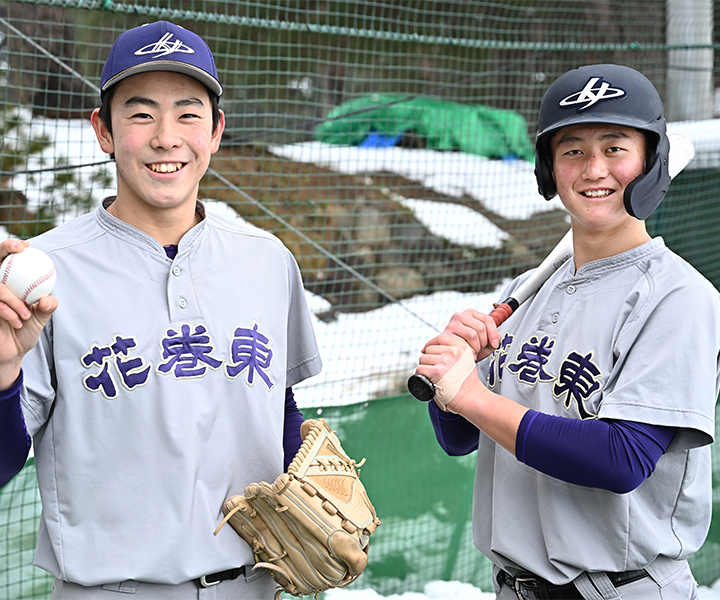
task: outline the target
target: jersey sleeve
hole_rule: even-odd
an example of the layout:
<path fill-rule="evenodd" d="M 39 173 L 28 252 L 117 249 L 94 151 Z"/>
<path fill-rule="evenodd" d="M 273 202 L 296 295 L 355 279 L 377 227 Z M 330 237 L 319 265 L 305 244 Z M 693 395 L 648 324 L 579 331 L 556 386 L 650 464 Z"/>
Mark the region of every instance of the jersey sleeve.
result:
<path fill-rule="evenodd" d="M 705 445 L 713 442 L 715 405 L 720 387 L 720 372 L 718 361 L 720 354 L 720 299 L 713 287 L 699 283 L 673 286 L 671 281 L 650 279 L 650 292 L 643 302 L 635 302 L 636 309 L 628 313 L 615 339 L 614 353 L 616 364 L 606 387 L 598 417 L 605 419 L 625 420 L 678 428 L 678 432 L 669 446 L 668 451 L 681 450 Z"/>
<path fill-rule="evenodd" d="M 290 303 L 288 308 L 287 323 L 288 330 L 287 387 L 291 387 L 320 372 L 322 364 L 305 295 L 304 287 L 298 266 L 290 251 L 285 248 L 290 290 Z"/>
<path fill-rule="evenodd" d="M 21 402 L 29 435 L 33 437 L 45 424 L 50 416 L 56 396 L 54 385 L 55 375 L 52 351 L 52 328 L 53 322 L 52 317 L 41 333 L 38 343 L 23 358 L 22 366 L 24 375 L 24 383 L 21 393 Z"/>

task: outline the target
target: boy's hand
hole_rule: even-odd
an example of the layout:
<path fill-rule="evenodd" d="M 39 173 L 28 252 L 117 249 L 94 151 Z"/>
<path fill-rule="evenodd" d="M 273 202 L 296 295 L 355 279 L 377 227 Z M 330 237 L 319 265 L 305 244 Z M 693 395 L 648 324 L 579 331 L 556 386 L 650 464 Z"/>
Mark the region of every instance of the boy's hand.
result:
<path fill-rule="evenodd" d="M 21 300 L 4 284 L 0 284 L 0 389 L 8 389 L 19 375 L 22 359 L 36 344 L 43 328 L 57 307 L 57 300 L 52 296 L 45 296 L 32 306 L 28 306 Z M 0 261 L 13 252 L 20 252 L 28 246 L 28 242 L 12 239 L 8 239 L 0 243 Z"/>

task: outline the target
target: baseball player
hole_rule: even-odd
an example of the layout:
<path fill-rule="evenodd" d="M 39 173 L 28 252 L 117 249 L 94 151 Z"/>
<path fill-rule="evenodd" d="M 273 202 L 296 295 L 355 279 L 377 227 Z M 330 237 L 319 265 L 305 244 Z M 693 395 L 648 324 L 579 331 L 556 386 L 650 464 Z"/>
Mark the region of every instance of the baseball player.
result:
<path fill-rule="evenodd" d="M 550 199 L 557 193 L 570 215 L 575 254 L 498 329 L 490 316 L 471 309 L 453 316 L 445 330 L 425 345 L 417 372 L 435 383 L 446 376 L 456 380 L 455 392 L 430 404 L 430 415 L 438 441 L 450 456 L 477 452 L 473 532 L 476 547 L 493 562 L 496 598 L 693 599 L 698 593 L 686 560 L 702 545 L 709 528 L 711 512 L 710 444 L 714 434 L 714 407 L 719 388 L 720 296 L 710 283 L 658 239 L 649 237 L 644 220 L 655 210 L 667 190 L 669 145 L 660 96 L 648 79 L 631 68 L 615 65 L 592 65 L 566 72 L 549 87 L 540 106 L 536 150 L 536 176 L 541 194 Z M 469 345 L 478 366 L 458 366 Z M 511 283 L 501 297 L 509 297 L 526 275 Z"/>
<path fill-rule="evenodd" d="M 271 599 L 275 584 L 264 570 L 252 572 L 253 550 L 229 527 L 214 535 L 224 500 L 253 481 L 272 481 L 299 448 L 302 416 L 295 403 L 291 387 L 320 371 L 321 365 L 299 270 L 291 254 L 276 237 L 250 226 L 227 222 L 207 212 L 197 197 L 199 183 L 220 143 L 225 117 L 217 106 L 222 90 L 211 51 L 200 37 L 177 25 L 162 21 L 127 30 L 115 42 L 102 72 L 102 102 L 91 118 L 101 148 L 116 159 L 118 192 L 95 211 L 31 240 L 53 258 L 59 276 L 54 292 L 29 309 L 0 284 L 0 405 L 0 439 L 6 440 L 1 459 L 4 482 L 25 462 L 29 437 L 33 438 L 42 509 L 35 564 L 56 577 L 51 600 L 161 599 Z M 24 242 L 8 240 L 0 244 L 0 258 L 22 249 Z"/>

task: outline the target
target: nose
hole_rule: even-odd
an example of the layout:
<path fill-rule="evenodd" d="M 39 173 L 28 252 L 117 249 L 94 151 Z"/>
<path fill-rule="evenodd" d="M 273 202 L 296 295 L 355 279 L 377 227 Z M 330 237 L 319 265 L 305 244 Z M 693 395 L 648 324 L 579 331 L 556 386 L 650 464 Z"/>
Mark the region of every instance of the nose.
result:
<path fill-rule="evenodd" d="M 168 149 L 180 146 L 182 143 L 181 137 L 179 135 L 175 121 L 170 116 L 159 120 L 157 124 L 151 144 L 154 148 L 161 149 Z"/>
<path fill-rule="evenodd" d="M 602 179 L 608 175 L 608 170 L 605 158 L 601 153 L 592 153 L 587 159 L 583 173 L 583 177 L 586 179 Z"/>

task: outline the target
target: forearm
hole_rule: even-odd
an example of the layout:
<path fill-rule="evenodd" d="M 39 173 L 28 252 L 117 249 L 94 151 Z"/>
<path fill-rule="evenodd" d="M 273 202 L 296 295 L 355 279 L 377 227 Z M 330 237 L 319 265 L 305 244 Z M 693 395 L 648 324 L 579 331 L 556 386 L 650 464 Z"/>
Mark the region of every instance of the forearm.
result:
<path fill-rule="evenodd" d="M 4 365 L 0 365 L 0 392 L 2 391 L 9 390 L 19 378 L 21 371 L 21 360 L 17 360 Z"/>
<path fill-rule="evenodd" d="M 476 366 L 477 361 L 487 357 L 491 351 L 499 346 L 499 334 L 492 318 L 487 315 L 470 310 L 454 315 L 445 331 L 428 342 L 423 349 L 416 372 L 427 378 L 436 385 L 435 402 L 446 410 L 460 415 L 508 451 L 514 453 L 515 441 L 520 421 L 528 409 L 510 399 L 490 391 L 481 381 Z"/>
<path fill-rule="evenodd" d="M 478 449 L 479 432 L 477 427 L 459 415 L 443 411 L 433 402 L 429 402 L 428 406 L 429 414 L 438 443 L 443 450 L 450 456 L 464 456 Z"/>
<path fill-rule="evenodd" d="M 302 444 L 302 439 L 300 431 L 300 427 L 304 421 L 304 417 L 297 406 L 292 388 L 287 388 L 285 398 L 284 426 L 283 435 L 284 465 L 285 471 Z"/>
<path fill-rule="evenodd" d="M 0 393 L 0 488 L 4 487 L 23 467 L 28 456 L 31 445 L 31 441 L 26 428 L 20 403 L 20 391 L 22 387 L 22 380 L 20 376 L 9 389 Z"/>
<path fill-rule="evenodd" d="M 515 451 L 518 429 L 523 417 L 528 409 L 514 401 L 491 391 L 483 385 L 477 373 L 473 372 L 465 381 L 453 401 L 446 406 L 448 410 L 462 416 L 485 434 L 514 455 Z"/>
<path fill-rule="evenodd" d="M 626 493 L 636 488 L 652 474 L 658 461 L 676 433 L 676 428 L 659 426 L 629 421 L 607 421 L 599 419 L 573 419 L 528 411 L 521 424 L 517 440 L 516 455 L 518 460 L 539 471 L 558 479 L 578 485 L 608 490 L 617 493 Z"/>

